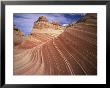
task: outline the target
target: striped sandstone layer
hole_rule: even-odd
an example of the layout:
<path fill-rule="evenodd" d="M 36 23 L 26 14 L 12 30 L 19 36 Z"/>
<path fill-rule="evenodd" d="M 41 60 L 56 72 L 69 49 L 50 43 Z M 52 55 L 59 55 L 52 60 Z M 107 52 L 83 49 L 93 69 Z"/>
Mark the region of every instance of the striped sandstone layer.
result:
<path fill-rule="evenodd" d="M 37 32 L 33 33 L 29 38 L 25 40 L 20 44 L 16 46 L 14 46 L 14 75 L 96 75 L 97 73 L 97 14 L 93 13 L 95 14 L 88 14 L 83 18 L 76 23 L 76 24 L 68 26 L 61 34 L 56 37 L 52 36 L 51 35 L 47 33 L 43 33 Z"/>

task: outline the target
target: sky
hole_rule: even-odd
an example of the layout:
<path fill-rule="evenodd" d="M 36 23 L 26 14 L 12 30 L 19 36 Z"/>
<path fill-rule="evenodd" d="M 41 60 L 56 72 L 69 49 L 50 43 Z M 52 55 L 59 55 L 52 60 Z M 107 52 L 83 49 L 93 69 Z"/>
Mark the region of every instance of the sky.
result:
<path fill-rule="evenodd" d="M 18 28 L 23 32 L 24 32 L 25 35 L 31 34 L 29 33 L 31 32 L 35 21 L 37 21 L 40 16 L 45 16 L 48 20 L 50 22 L 54 21 L 58 22 L 62 25 L 74 23 L 86 14 L 84 13 L 14 13 L 13 16 L 13 21 L 17 28 Z"/>

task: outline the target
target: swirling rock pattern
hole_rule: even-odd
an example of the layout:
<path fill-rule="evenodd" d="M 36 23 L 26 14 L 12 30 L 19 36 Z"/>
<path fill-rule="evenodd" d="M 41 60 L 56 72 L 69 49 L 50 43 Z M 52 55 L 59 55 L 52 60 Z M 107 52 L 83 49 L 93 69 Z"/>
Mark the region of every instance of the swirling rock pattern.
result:
<path fill-rule="evenodd" d="M 14 46 L 14 75 L 97 75 L 97 14 L 93 13 L 95 14 L 87 14 L 83 19 L 79 21 L 74 25 L 68 26 L 60 35 L 56 37 L 52 36 L 47 33 L 36 33 L 32 34 L 30 39 L 27 40 L 29 41 L 24 41 L 23 43 L 16 46 Z"/>

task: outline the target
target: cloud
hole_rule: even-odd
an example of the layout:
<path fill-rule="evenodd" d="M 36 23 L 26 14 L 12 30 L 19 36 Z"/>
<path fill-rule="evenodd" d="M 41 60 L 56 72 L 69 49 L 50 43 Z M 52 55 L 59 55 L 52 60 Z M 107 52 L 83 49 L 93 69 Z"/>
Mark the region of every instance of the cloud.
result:
<path fill-rule="evenodd" d="M 68 26 L 68 24 L 64 24 L 61 26 Z"/>

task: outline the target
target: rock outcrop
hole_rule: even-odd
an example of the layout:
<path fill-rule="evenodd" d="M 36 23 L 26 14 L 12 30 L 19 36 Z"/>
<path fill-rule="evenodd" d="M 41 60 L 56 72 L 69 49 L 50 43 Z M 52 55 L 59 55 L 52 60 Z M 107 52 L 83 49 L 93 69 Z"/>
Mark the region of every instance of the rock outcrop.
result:
<path fill-rule="evenodd" d="M 13 27 L 13 34 L 14 38 L 13 36 L 14 44 L 15 45 L 17 45 L 22 43 L 24 39 L 24 33 L 20 31 L 21 30 L 17 28 L 15 24 Z"/>
<path fill-rule="evenodd" d="M 86 24 L 87 26 L 87 24 L 93 26 L 98 26 L 96 25 L 97 23 L 97 19 L 96 21 L 97 17 L 97 14 L 93 13 L 88 13 L 90 14 L 86 14 L 86 16 L 81 19 L 82 20 L 77 21 L 77 24 L 82 22 Z"/>
<path fill-rule="evenodd" d="M 65 28 L 66 27 L 61 26 L 58 22 L 49 22 L 47 18 L 44 16 L 40 16 L 37 21 L 34 22 L 33 31 L 36 31 L 40 29 L 40 30 L 44 29 L 57 30 L 61 30 Z"/>
<path fill-rule="evenodd" d="M 40 16 L 37 21 L 38 22 L 42 22 L 40 21 L 47 22 L 48 22 L 47 18 L 44 16 Z"/>

